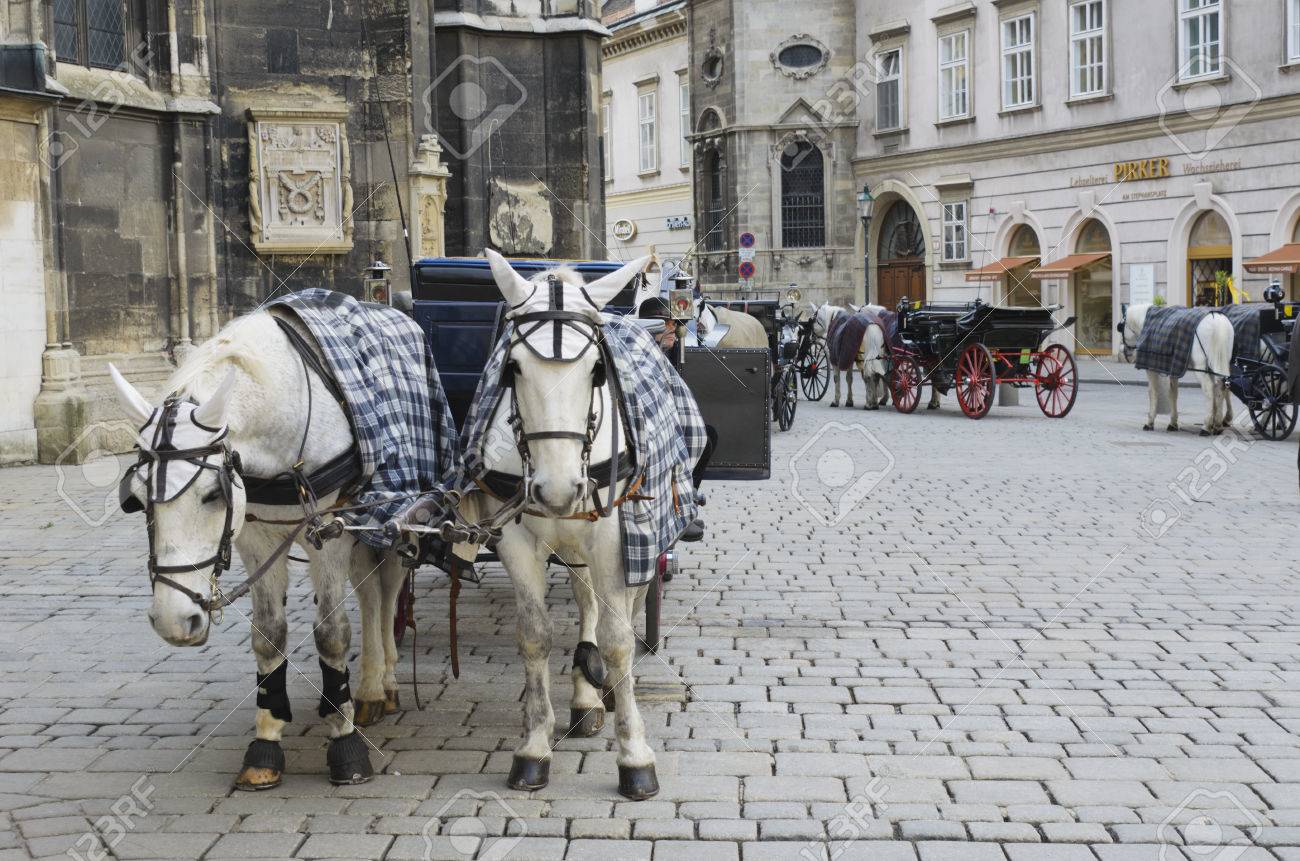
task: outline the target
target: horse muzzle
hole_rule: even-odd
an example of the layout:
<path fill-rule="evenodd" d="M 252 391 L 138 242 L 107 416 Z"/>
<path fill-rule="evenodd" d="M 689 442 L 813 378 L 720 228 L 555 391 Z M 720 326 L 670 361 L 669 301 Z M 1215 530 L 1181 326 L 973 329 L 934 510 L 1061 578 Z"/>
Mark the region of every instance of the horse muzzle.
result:
<path fill-rule="evenodd" d="M 586 497 L 589 486 L 588 480 L 541 482 L 535 480 L 529 484 L 528 498 L 531 505 L 551 515 L 562 517 L 575 513 Z"/>
<path fill-rule="evenodd" d="M 171 645 L 181 647 L 195 647 L 205 645 L 211 629 L 210 616 L 195 604 L 190 611 L 171 612 L 165 611 L 161 612 L 153 608 L 148 611 L 148 618 L 153 629 L 162 639 Z"/>

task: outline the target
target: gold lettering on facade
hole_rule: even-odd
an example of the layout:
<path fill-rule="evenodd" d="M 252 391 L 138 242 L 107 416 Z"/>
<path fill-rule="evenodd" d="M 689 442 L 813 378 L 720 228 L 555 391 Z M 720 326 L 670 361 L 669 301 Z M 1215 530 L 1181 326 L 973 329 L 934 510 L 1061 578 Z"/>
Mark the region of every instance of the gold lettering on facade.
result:
<path fill-rule="evenodd" d="M 1125 182 L 1166 178 L 1170 176 L 1169 158 L 1153 158 L 1141 160 L 1113 163 L 1113 178 L 1115 182 Z"/>

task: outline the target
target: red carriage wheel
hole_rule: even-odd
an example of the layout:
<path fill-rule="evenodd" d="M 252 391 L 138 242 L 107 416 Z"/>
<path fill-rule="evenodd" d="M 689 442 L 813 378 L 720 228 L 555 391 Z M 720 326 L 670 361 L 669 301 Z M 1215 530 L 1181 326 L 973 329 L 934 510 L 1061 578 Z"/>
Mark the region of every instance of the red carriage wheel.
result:
<path fill-rule="evenodd" d="M 1075 360 L 1067 348 L 1059 344 L 1051 344 L 1038 357 L 1035 378 L 1035 391 L 1038 403 L 1043 413 L 1049 417 L 1060 418 L 1068 414 L 1074 405 L 1077 396 L 1078 384 Z"/>
<path fill-rule="evenodd" d="M 921 396 L 922 376 L 920 367 L 914 358 L 904 356 L 895 360 L 889 376 L 889 387 L 894 406 L 901 413 L 911 413 L 916 410 Z"/>
<path fill-rule="evenodd" d="M 961 354 L 958 360 L 955 377 L 955 390 L 960 407 L 967 416 L 973 419 L 979 419 L 987 415 L 991 408 L 996 381 L 996 377 L 992 355 L 984 345 L 979 343 L 971 343 Z"/>

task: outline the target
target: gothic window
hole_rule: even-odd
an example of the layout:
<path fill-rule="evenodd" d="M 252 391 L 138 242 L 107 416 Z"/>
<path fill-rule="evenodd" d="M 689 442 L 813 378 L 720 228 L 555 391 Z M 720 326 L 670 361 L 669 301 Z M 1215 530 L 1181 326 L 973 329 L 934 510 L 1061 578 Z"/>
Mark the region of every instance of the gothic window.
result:
<path fill-rule="evenodd" d="M 783 152 L 781 160 L 782 174 L 781 202 L 782 224 L 782 245 L 787 248 L 818 247 L 825 245 L 825 214 L 824 159 L 820 150 L 808 141 L 789 144 Z"/>
<path fill-rule="evenodd" d="M 704 155 L 704 188 L 705 192 L 704 223 L 707 232 L 704 238 L 705 250 L 714 251 L 722 250 L 725 246 L 726 232 L 726 217 L 724 179 L 725 162 L 721 153 L 715 149 L 711 149 Z"/>
<path fill-rule="evenodd" d="M 133 57 L 140 52 L 128 50 L 128 44 L 134 40 L 132 17 L 137 11 L 137 0 L 54 0 L 53 13 L 55 50 L 59 61 L 100 68 L 119 69 L 128 66 L 128 53 Z"/>

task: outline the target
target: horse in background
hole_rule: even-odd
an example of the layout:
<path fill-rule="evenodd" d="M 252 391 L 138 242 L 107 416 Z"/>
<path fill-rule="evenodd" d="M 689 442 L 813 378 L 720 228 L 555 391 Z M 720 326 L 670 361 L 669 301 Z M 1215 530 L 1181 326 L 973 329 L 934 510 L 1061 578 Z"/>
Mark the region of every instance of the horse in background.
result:
<path fill-rule="evenodd" d="M 1201 386 L 1207 402 L 1207 412 L 1200 435 L 1219 434 L 1232 420 L 1231 402 L 1225 378 L 1230 374 L 1234 342 L 1234 329 L 1228 318 L 1220 312 L 1206 309 L 1141 304 L 1128 307 L 1122 326 L 1124 346 L 1137 348 L 1135 367 L 1146 370 L 1148 378 L 1149 408 L 1143 431 L 1153 431 L 1160 389 L 1167 389 L 1170 405 L 1170 421 L 1166 431 L 1179 431 L 1177 403 L 1180 379 L 1187 369 L 1198 372 Z"/>
<path fill-rule="evenodd" d="M 849 306 L 850 310 L 827 303 L 813 310 L 813 335 L 824 340 L 827 345 L 835 386 L 831 407 L 839 407 L 841 379 L 845 379 L 847 388 L 845 406 L 850 408 L 854 407 L 852 370 L 856 368 L 861 376 L 866 390 L 866 409 L 875 410 L 888 401 L 887 377 L 888 373 L 885 322 L 887 310 L 876 305 Z"/>

